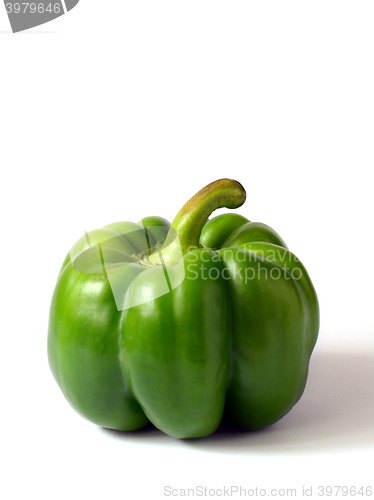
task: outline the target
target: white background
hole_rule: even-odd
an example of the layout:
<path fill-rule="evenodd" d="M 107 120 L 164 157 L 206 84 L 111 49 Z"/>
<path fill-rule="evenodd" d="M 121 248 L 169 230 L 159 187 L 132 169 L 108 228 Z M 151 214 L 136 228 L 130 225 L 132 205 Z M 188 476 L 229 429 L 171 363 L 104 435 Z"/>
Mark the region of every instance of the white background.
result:
<path fill-rule="evenodd" d="M 1 451 L 4 458 L 0 491 L 5 499 L 111 499 L 164 498 L 164 487 L 183 488 L 205 487 L 282 488 L 312 487 L 316 498 L 318 485 L 373 486 L 372 471 L 374 444 L 373 206 L 374 126 L 374 6 L 372 2 L 298 2 L 113 1 L 83 0 L 66 16 L 28 32 L 12 35 L 4 7 L 0 6 L 0 51 L 1 279 Z M 247 188 L 247 203 L 238 211 L 251 220 L 264 222 L 275 228 L 308 269 L 320 298 L 321 328 L 304 397 L 284 419 L 267 430 L 249 434 L 220 432 L 204 440 L 178 441 L 153 430 L 121 434 L 100 429 L 75 414 L 62 395 L 49 370 L 46 349 L 49 304 L 60 265 L 71 245 L 86 231 L 119 220 L 136 220 L 154 213 L 172 220 L 181 206 L 204 185 L 223 176 L 237 179 Z"/>

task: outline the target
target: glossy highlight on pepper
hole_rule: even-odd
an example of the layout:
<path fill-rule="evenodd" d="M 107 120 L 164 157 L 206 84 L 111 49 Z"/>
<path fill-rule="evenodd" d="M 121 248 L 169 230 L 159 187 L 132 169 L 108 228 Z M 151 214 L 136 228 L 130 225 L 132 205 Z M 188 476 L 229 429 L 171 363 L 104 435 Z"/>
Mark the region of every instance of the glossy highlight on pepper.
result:
<path fill-rule="evenodd" d="M 303 393 L 306 384 L 310 357 L 317 339 L 319 327 L 319 307 L 316 293 L 307 271 L 276 231 L 264 224 L 250 221 L 242 215 L 231 212 L 209 219 L 214 210 L 221 208 L 237 209 L 245 202 L 246 194 L 242 184 L 230 179 L 220 179 L 204 187 L 184 205 L 171 224 L 165 219 L 155 216 L 147 217 L 138 222 L 117 222 L 86 234 L 72 247 L 62 266 L 51 302 L 48 339 L 48 357 L 52 373 L 69 403 L 83 417 L 99 426 L 124 431 L 140 429 L 150 421 L 164 433 L 177 438 L 192 438 L 208 436 L 216 430 L 223 419 L 244 430 L 258 429 L 275 423 L 291 410 Z"/>

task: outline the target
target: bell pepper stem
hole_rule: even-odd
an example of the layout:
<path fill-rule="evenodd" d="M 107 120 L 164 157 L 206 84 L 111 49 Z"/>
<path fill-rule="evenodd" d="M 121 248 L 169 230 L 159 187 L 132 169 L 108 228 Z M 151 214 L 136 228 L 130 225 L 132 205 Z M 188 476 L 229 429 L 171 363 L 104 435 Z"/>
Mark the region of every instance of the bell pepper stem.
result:
<path fill-rule="evenodd" d="M 220 179 L 209 184 L 202 189 L 196 194 L 184 205 L 175 218 L 172 224 L 164 244 L 161 250 L 165 263 L 172 265 L 177 263 L 180 259 L 180 253 L 184 255 L 190 250 L 201 246 L 199 242 L 202 229 L 212 212 L 223 207 L 234 209 L 240 207 L 245 201 L 246 197 L 246 193 L 243 187 L 239 182 L 229 179 Z M 154 264 L 158 263 L 157 253 L 150 256 L 150 261 Z M 177 234 L 179 242 L 175 239 Z"/>

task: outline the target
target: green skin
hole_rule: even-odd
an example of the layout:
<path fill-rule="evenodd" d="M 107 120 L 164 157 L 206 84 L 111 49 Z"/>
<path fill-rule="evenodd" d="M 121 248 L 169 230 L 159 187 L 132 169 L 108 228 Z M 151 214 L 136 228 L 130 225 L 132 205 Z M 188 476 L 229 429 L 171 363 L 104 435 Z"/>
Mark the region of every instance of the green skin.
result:
<path fill-rule="evenodd" d="M 218 207 L 237 208 L 243 204 L 246 196 L 243 187 L 234 180 L 222 179 L 206 186 L 181 209 L 172 225 L 160 217 L 148 217 L 138 223 L 120 222 L 89 233 L 76 243 L 64 261 L 52 300 L 48 340 L 48 352 L 51 369 L 63 393 L 75 410 L 87 419 L 103 427 L 128 431 L 142 428 L 150 421 L 165 433 L 178 438 L 206 437 L 216 430 L 223 418 L 242 429 L 257 429 L 273 424 L 285 415 L 301 397 L 307 380 L 309 360 L 317 338 L 319 326 L 319 310 L 317 296 L 305 268 L 287 248 L 280 236 L 267 225 L 251 222 L 234 212 L 207 219 Z"/>

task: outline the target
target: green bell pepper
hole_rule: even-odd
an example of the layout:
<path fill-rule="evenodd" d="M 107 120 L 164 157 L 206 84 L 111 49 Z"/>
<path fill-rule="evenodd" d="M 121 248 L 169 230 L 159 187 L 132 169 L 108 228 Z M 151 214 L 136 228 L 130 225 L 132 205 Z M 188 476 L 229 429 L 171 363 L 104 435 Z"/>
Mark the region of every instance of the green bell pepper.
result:
<path fill-rule="evenodd" d="M 127 431 L 143 428 L 149 421 L 168 435 L 180 438 L 204 437 L 213 433 L 223 419 L 243 429 L 258 429 L 275 423 L 295 405 L 305 389 L 310 357 L 317 339 L 319 324 L 319 308 L 316 293 L 304 266 L 288 249 L 282 238 L 270 227 L 234 213 L 223 214 L 208 220 L 214 210 L 224 207 L 234 209 L 242 205 L 247 197 L 244 188 L 235 180 L 221 179 L 203 188 L 181 209 L 172 224 L 159 217 L 147 217 L 138 223 L 118 222 L 86 234 L 75 244 L 63 263 L 52 299 L 48 339 L 48 353 L 51 370 L 64 395 L 75 410 L 85 418 L 103 427 Z"/>

